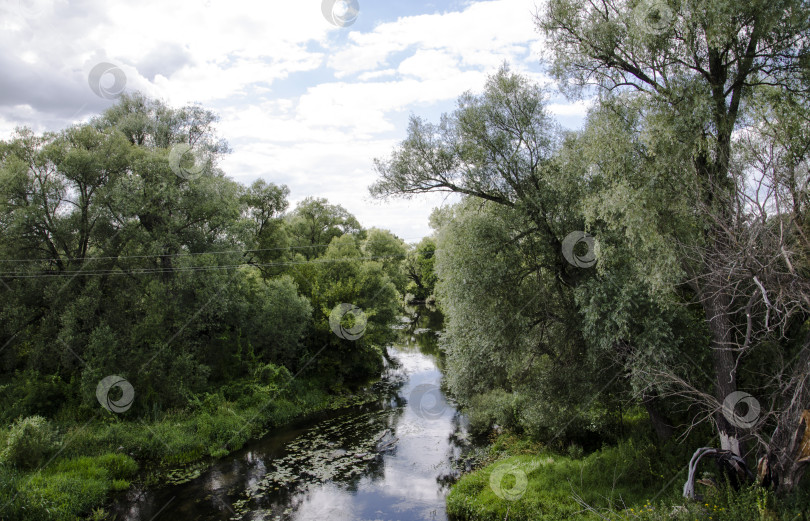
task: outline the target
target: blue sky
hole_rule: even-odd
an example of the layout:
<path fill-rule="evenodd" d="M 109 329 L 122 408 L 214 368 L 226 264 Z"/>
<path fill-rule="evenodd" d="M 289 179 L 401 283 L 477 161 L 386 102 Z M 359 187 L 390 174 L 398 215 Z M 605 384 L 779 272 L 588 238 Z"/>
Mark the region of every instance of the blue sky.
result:
<path fill-rule="evenodd" d="M 234 150 L 219 163 L 228 176 L 246 184 L 258 178 L 289 186 L 292 205 L 308 196 L 325 197 L 353 212 L 364 226 L 388 228 L 410 243 L 429 233 L 428 218 L 431 208 L 454 201 L 439 195 L 426 195 L 409 200 L 375 201 L 368 196 L 368 186 L 376 179 L 372 167 L 374 157 L 386 157 L 404 136 L 410 114 L 436 121 L 441 113 L 454 110 L 456 98 L 466 90 L 480 91 L 486 79 L 504 62 L 550 89 L 549 109 L 566 128 L 580 127 L 588 104 L 570 102 L 557 94 L 541 66 L 542 39 L 535 29 L 532 15 L 540 6 L 538 0 L 444 1 L 405 1 L 360 0 L 356 22 L 343 28 L 324 17 L 321 0 L 265 1 L 222 0 L 118 2 L 51 0 L 0 0 L 0 41 L 5 52 L 0 57 L 0 139 L 8 138 L 17 126 L 29 126 L 38 131 L 55 130 L 88 118 L 115 102 L 94 94 L 87 81 L 91 70 L 100 63 L 110 63 L 125 73 L 127 90 L 138 90 L 177 106 L 196 101 L 220 114 L 219 133 Z M 113 75 L 101 76 L 102 86 L 112 87 Z"/>

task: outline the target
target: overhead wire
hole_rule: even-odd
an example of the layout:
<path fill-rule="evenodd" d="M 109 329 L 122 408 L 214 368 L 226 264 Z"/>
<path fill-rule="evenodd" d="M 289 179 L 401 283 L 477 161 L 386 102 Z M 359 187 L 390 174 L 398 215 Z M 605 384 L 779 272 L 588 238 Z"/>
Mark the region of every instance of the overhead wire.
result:
<path fill-rule="evenodd" d="M 404 255 L 391 255 L 387 256 L 355 257 L 348 257 L 332 259 L 314 259 L 302 261 L 281 261 L 266 263 L 249 262 L 225 265 L 191 266 L 182 266 L 167 268 L 141 268 L 125 269 L 121 267 L 114 269 L 78 270 L 31 273 L 21 272 L 0 272 L 0 278 L 11 279 L 20 279 L 66 277 L 72 277 L 82 275 L 89 276 L 159 274 L 181 272 L 200 272 L 235 269 L 246 267 L 261 267 L 290 266 L 323 263 L 331 263 L 357 261 L 373 261 L 398 258 L 404 258 Z"/>
<path fill-rule="evenodd" d="M 230 254 L 242 254 L 272 251 L 307 249 L 323 247 L 328 247 L 329 243 L 301 246 L 291 246 L 271 248 L 254 249 L 234 250 L 209 251 L 201 252 L 181 252 L 169 254 L 162 254 L 158 253 L 145 255 L 125 255 L 115 256 L 85 257 L 81 258 L 82 261 L 109 260 L 137 259 L 150 258 L 165 258 L 169 257 L 174 258 L 192 256 Z M 53 262 L 58 259 L 49 258 L 9 259 L 4 259 L 0 258 L 0 263 L 30 263 Z M 69 258 L 57 260 L 70 260 Z"/>

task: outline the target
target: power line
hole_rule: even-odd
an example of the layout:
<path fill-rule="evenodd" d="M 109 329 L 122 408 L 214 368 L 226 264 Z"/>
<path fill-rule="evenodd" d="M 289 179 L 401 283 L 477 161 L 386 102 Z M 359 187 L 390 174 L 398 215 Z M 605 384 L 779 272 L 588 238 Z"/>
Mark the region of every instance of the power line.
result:
<path fill-rule="evenodd" d="M 80 260 L 84 261 L 107 260 L 133 259 L 166 257 L 181 257 L 205 255 L 212 254 L 212 255 L 223 254 L 243 254 L 256 252 L 288 250 L 314 248 L 328 246 L 330 244 L 317 244 L 305 246 L 294 246 L 271 248 L 257 249 L 235 250 L 200 252 L 186 252 L 171 254 L 160 254 L 142 255 L 95 257 L 85 257 Z M 58 260 L 51 258 L 44 258 L 40 259 L 0 259 L 0 262 L 34 263 L 39 262 L 52 262 Z"/>
<path fill-rule="evenodd" d="M 100 276 L 107 275 L 128 275 L 157 274 L 183 272 L 201 272 L 236 269 L 243 267 L 259 267 L 290 266 L 323 263 L 332 263 L 356 261 L 372 261 L 388 259 L 404 258 L 404 255 L 391 255 L 389 256 L 361 257 L 349 257 L 334 259 L 316 259 L 305 261 L 289 261 L 266 263 L 243 263 L 227 265 L 203 266 L 191 266 L 167 268 L 138 268 L 130 270 L 119 269 L 63 271 L 48 273 L 38 273 L 32 274 L 20 272 L 0 272 L 0 277 L 12 279 L 50 278 L 59 277 L 72 277 L 78 275 Z"/>
<path fill-rule="evenodd" d="M 86 262 L 105 260 L 141 259 L 148 258 L 176 258 L 207 255 L 242 254 L 272 251 L 307 249 L 323 247 L 329 247 L 328 243 L 302 246 L 291 246 L 271 248 L 256 249 L 234 250 L 195 252 L 185 252 L 170 254 L 130 255 L 91 257 L 84 257 L 79 260 Z M 58 260 L 71 260 L 69 259 L 40 258 L 42 259 L 0 259 L 0 263 L 30 263 L 55 262 Z"/>

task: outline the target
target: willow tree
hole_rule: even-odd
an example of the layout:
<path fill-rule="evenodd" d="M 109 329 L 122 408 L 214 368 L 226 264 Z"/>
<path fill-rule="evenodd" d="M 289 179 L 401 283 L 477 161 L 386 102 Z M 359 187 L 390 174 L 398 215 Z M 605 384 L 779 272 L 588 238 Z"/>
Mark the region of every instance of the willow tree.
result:
<path fill-rule="evenodd" d="M 753 265 L 738 269 L 744 243 L 738 242 L 745 218 L 746 177 L 733 169 L 734 137 L 753 117 L 753 96 L 764 88 L 775 88 L 777 98 L 789 95 L 803 97 L 807 94 L 808 37 L 810 33 L 810 4 L 800 0 L 735 2 L 730 0 L 702 1 L 621 1 L 581 2 L 574 0 L 550 0 L 535 21 L 545 34 L 556 77 L 576 96 L 591 86 L 610 96 L 629 92 L 640 103 L 650 140 L 670 144 L 669 153 L 692 175 L 688 185 L 695 202 L 695 225 L 701 232 L 700 245 L 682 256 L 688 283 L 700 301 L 710 335 L 710 352 L 714 384 L 714 403 L 721 404 L 738 390 L 738 371 L 743 347 L 749 347 L 756 321 L 763 317 L 755 311 L 772 305 Z M 713 416 L 723 448 L 741 454 L 740 437 L 745 433 L 724 414 L 722 407 L 715 407 Z"/>
<path fill-rule="evenodd" d="M 363 235 L 362 228 L 354 215 L 340 205 L 333 205 L 323 198 L 308 197 L 298 203 L 296 207 L 287 217 L 288 225 L 287 229 L 291 239 L 292 246 L 308 260 L 324 255 L 331 240 L 348 233 L 359 237 Z"/>
<path fill-rule="evenodd" d="M 568 263 L 561 245 L 568 234 L 584 227 L 580 203 L 589 186 L 584 177 L 561 170 L 555 157 L 565 136 L 547 112 L 541 88 L 505 67 L 489 78 L 481 94 L 467 93 L 458 99 L 458 109 L 434 124 L 413 117 L 406 137 L 389 158 L 375 161 L 379 179 L 370 191 L 378 197 L 407 196 L 430 192 L 450 192 L 462 195 L 464 202 L 444 215 L 439 211 L 434 220 L 439 229 L 436 252 L 437 294 L 447 320 L 443 341 L 448 352 L 448 380 L 455 394 L 468 403 L 477 403 L 493 411 L 511 411 L 512 418 L 503 418 L 548 439 L 558 434 L 581 434 L 590 426 L 604 427 L 611 391 L 621 389 L 620 366 L 602 366 L 601 352 L 590 349 L 582 335 L 581 320 L 575 300 L 575 288 L 595 273 Z"/>

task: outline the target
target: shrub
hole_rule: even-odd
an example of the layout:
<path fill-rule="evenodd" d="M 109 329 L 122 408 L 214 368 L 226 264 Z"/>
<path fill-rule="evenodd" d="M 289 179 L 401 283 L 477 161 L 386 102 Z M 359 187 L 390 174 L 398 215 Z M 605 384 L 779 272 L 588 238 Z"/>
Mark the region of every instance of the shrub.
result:
<path fill-rule="evenodd" d="M 582 458 L 584 454 L 584 450 L 581 446 L 573 442 L 569 444 L 567 451 L 568 454 L 571 459 L 577 460 Z"/>
<path fill-rule="evenodd" d="M 19 374 L 13 381 L 0 387 L 0 398 L 5 406 L 0 411 L 0 421 L 5 424 L 10 423 L 16 417 L 30 415 L 39 415 L 53 417 L 66 402 L 69 394 L 67 385 L 57 376 L 48 376 L 32 371 Z"/>
<path fill-rule="evenodd" d="M 40 466 L 55 451 L 58 446 L 56 430 L 47 419 L 40 416 L 31 416 L 23 419 L 19 419 L 12 425 L 6 440 L 6 446 L 2 453 L 2 461 L 20 468 L 31 468 Z"/>
<path fill-rule="evenodd" d="M 517 425 L 517 417 L 515 413 L 515 396 L 502 390 L 493 390 L 484 394 L 480 394 L 472 398 L 469 411 L 470 429 L 474 435 L 479 436 L 488 433 L 495 423 L 506 429 L 515 429 Z"/>
<path fill-rule="evenodd" d="M 264 385 L 277 386 L 287 386 L 292 378 L 292 376 L 286 367 L 269 363 L 259 365 L 254 372 L 255 379 Z"/>

